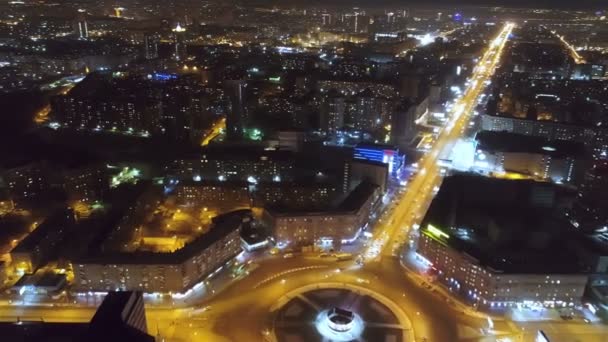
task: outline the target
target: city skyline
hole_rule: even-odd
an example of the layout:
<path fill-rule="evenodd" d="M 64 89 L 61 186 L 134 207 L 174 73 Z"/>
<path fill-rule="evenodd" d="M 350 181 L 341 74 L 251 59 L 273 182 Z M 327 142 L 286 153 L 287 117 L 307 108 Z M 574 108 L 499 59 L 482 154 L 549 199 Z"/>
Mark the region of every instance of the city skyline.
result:
<path fill-rule="evenodd" d="M 601 3 L 601 0 L 584 0 L 575 2 L 568 0 L 558 0 L 554 1 L 546 0 L 535 1 L 534 3 L 524 0 L 462 0 L 458 1 L 442 0 L 418 1 L 420 0 L 384 0 L 378 1 L 358 0 L 354 1 L 338 0 L 330 0 L 329 3 L 344 6 L 367 6 L 371 7 L 390 6 L 416 6 L 431 7 L 437 5 L 449 7 L 460 6 L 468 6 L 472 7 L 479 6 L 503 6 L 508 8 L 529 7 L 547 9 L 559 8 L 568 9 L 594 9 L 600 11 L 605 11 L 606 6 Z M 270 4 L 307 4 L 297 0 L 293 1 L 285 0 L 254 0 L 259 4 L 265 5 Z M 313 0 L 312 4 L 317 5 L 326 4 L 329 2 L 316 2 Z"/>
<path fill-rule="evenodd" d="M 12 340 L 103 341 L 317 341 L 536 342 L 568 340 L 604 341 L 608 331 L 608 16 L 587 1 L 551 5 L 493 1 L 449 2 L 300 2 L 296 1 L 220 2 L 133 0 L 117 3 L 99 2 L 55 3 L 16 1 L 0 4 L 0 214 L 0 335 Z"/>

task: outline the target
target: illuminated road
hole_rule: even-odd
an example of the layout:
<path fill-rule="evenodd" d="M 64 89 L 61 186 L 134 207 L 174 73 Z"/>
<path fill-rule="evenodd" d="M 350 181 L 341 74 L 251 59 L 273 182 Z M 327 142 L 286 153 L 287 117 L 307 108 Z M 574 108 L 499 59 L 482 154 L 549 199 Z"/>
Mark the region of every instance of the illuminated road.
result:
<path fill-rule="evenodd" d="M 34 122 L 37 124 L 42 124 L 46 123 L 49 119 L 49 115 L 51 111 L 51 107 L 50 104 L 47 104 L 37 112 L 36 113 L 34 117 Z M 62 86 L 58 94 L 66 95 L 76 84 L 75 83 L 73 84 L 69 84 Z"/>
<path fill-rule="evenodd" d="M 269 313 L 282 296 L 306 286 L 322 286 L 326 284 L 354 289 L 362 287 L 389 299 L 393 304 L 402 309 L 411 322 L 412 329 L 403 332 L 408 341 L 419 341 L 425 338 L 429 341 L 454 341 L 471 339 L 481 342 L 483 336 L 478 328 L 487 325 L 486 320 L 465 315 L 459 309 L 449 306 L 442 297 L 421 287 L 404 272 L 397 259 L 390 259 L 372 266 L 360 268 L 351 262 L 339 262 L 316 257 L 284 259 L 280 258 L 265 261 L 261 267 L 248 277 L 228 288 L 206 303 L 211 309 L 197 317 L 206 326 L 198 334 L 214 334 L 212 341 L 261 341 L 263 331 L 272 331 L 272 317 Z M 505 321 L 498 321 L 495 326 L 510 333 L 510 328 Z M 177 336 L 167 335 L 173 339 Z"/>
<path fill-rule="evenodd" d="M 449 120 L 430 150 L 419 162 L 418 172 L 412 177 L 405 192 L 396 207 L 388 218 L 384 218 L 380 225 L 375 230 L 373 240 L 365 253 L 365 262 L 373 262 L 378 261 L 384 256 L 396 256 L 399 250 L 405 241 L 410 228 L 421 219 L 429 204 L 433 194 L 433 188 L 440 183 L 440 168 L 438 164 L 439 157 L 445 149 L 450 148 L 464 132 L 470 117 L 485 86 L 485 81 L 490 80 L 498 63 L 505 44 L 513 28 L 513 24 L 507 24 L 496 39 L 492 43 L 480 60 L 472 76 L 470 85 L 465 91 L 460 100 L 455 103 Z"/>
<path fill-rule="evenodd" d="M 47 122 L 49 118 L 48 116 L 51 110 L 51 108 L 50 104 L 47 104 L 36 113 L 34 117 L 34 120 L 36 124 L 43 124 Z"/>
<path fill-rule="evenodd" d="M 207 135 L 203 138 L 201 142 L 201 146 L 206 146 L 221 133 L 226 127 L 226 120 L 227 119 L 223 118 L 214 123 L 214 124 L 209 131 Z"/>
<path fill-rule="evenodd" d="M 560 39 L 565 46 L 566 46 L 574 60 L 576 64 L 583 64 L 586 62 L 585 61 L 571 44 L 570 44 L 565 40 L 564 36 L 559 36 Z"/>
<path fill-rule="evenodd" d="M 583 64 L 587 62 L 580 55 L 576 50 L 575 47 L 565 40 L 565 38 L 563 35 L 559 35 L 556 31 L 551 31 L 552 35 L 553 34 L 560 39 L 560 40 L 568 50 L 570 54 L 574 60 L 576 64 Z"/>

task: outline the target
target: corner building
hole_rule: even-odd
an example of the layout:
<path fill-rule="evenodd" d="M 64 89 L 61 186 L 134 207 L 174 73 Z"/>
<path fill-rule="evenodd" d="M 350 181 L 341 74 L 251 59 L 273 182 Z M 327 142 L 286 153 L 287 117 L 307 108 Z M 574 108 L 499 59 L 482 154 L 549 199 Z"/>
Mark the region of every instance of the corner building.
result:
<path fill-rule="evenodd" d="M 180 249 L 172 253 L 139 252 L 104 254 L 89 257 L 74 262 L 74 290 L 79 291 L 89 291 L 136 290 L 151 293 L 155 292 L 166 293 L 182 293 L 190 289 L 208 275 L 227 262 L 241 252 L 240 237 L 240 230 L 243 223 L 249 216 L 250 212 L 246 210 L 240 210 L 217 217 L 211 230 Z"/>

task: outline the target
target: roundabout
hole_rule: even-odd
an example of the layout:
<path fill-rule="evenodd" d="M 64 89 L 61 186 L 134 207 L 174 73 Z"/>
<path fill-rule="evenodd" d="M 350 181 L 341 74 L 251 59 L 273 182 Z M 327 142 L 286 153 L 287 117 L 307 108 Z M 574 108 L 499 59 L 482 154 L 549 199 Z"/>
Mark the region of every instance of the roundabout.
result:
<path fill-rule="evenodd" d="M 396 306 L 392 309 L 386 304 L 386 299 L 378 296 L 363 289 L 342 287 L 337 284 L 327 284 L 316 288 L 304 288 L 293 291 L 279 300 L 275 307 L 273 323 L 273 329 L 276 341 L 307 341 L 331 342 L 364 341 L 393 341 L 398 342 L 410 340 L 407 336 L 411 330 L 409 321 L 402 312 L 395 313 L 393 309 L 399 310 Z"/>

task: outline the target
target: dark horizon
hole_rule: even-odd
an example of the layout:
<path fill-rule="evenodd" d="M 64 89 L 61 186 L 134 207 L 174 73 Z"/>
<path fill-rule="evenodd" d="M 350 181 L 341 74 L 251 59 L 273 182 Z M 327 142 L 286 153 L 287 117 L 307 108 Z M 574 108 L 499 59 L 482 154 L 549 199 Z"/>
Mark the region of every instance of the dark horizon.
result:
<path fill-rule="evenodd" d="M 453 7 L 462 6 L 478 6 L 489 7 L 496 6 L 512 8 L 574 9 L 599 10 L 608 11 L 608 3 L 600 0 L 581 0 L 577 1 L 565 0 L 538 0 L 534 1 L 526 0 L 425 0 L 326 0 L 245 0 L 240 3 L 249 4 L 268 4 L 287 5 L 291 4 L 298 5 L 314 5 L 363 6 L 397 6 L 401 5 L 412 6 L 449 6 Z"/>

